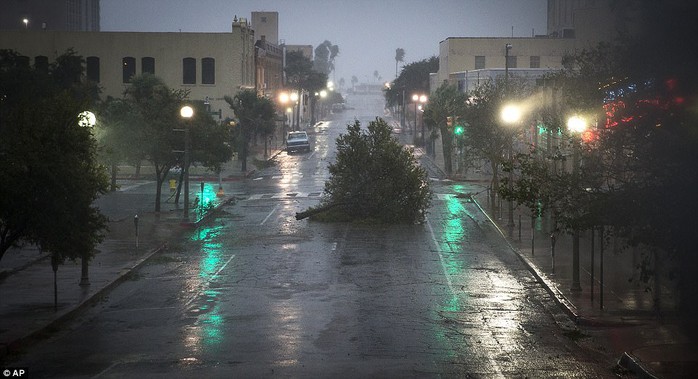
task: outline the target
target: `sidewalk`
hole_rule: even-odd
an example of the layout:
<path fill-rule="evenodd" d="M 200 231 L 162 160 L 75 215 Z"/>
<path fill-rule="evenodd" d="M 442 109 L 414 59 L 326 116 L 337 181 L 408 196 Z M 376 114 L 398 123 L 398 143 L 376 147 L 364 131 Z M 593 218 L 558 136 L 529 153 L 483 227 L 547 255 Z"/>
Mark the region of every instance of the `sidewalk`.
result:
<path fill-rule="evenodd" d="M 241 180 L 255 171 L 254 159 L 265 160 L 261 151 L 251 156 L 247 163 L 247 172 L 241 172 L 241 163 L 234 159 L 224 166 L 221 176 L 224 192 L 214 200 L 214 206 L 209 212 L 197 213 L 193 207 L 188 221 L 183 221 L 183 206 L 166 201 L 169 196 L 167 182 L 163 186 L 163 193 L 160 213 L 154 212 L 155 189 L 145 189 L 153 180 L 120 179 L 121 190 L 103 195 L 97 202 L 100 209 L 109 219 L 109 229 L 104 241 L 97 246 L 95 255 L 89 265 L 89 285 L 80 287 L 81 273 L 81 261 L 68 261 L 59 267 L 56 275 L 57 291 L 57 301 L 54 308 L 54 277 L 48 253 L 43 253 L 32 247 L 8 251 L 0 262 L 0 362 L 4 361 L 5 356 L 19 351 L 69 319 L 83 309 L 97 302 L 119 283 L 128 279 L 129 273 L 143 264 L 151 257 L 167 247 L 167 241 L 180 235 L 189 228 L 203 221 L 216 209 L 226 203 L 234 201 L 230 189 L 232 181 Z M 208 191 L 218 192 L 218 176 L 198 174 L 193 170 L 190 179 L 191 196 L 192 202 L 198 194 L 198 183 L 204 181 Z M 138 214 L 138 242 L 134 218 Z M 270 152 L 272 157 L 280 152 L 278 148 Z"/>
<path fill-rule="evenodd" d="M 674 292 L 665 287 L 661 292 L 661 314 L 654 311 L 654 294 L 638 281 L 637 274 L 633 270 L 641 258 L 638 252 L 617 252 L 607 243 L 601 256 L 600 236 L 594 235 L 593 249 L 591 232 L 582 233 L 580 239 L 580 279 L 581 291 L 572 291 L 572 237 L 564 235 L 556 237 L 554 253 L 545 220 L 538 219 L 532 220 L 527 209 L 515 209 L 513 228 L 505 225 L 509 223 L 506 203 L 491 205 L 488 196 L 489 178 L 481 175 L 471 174 L 454 180 L 468 182 L 481 187 L 473 199 L 499 230 L 512 249 L 568 315 L 578 326 L 582 335 L 578 342 L 602 355 L 616 359 L 619 366 L 645 378 L 670 378 L 695 377 L 698 373 L 698 343 L 688 338 L 682 329 L 678 315 L 674 310 Z M 429 165 L 438 167 L 445 178 L 443 156 L 439 150 L 434 158 L 423 155 Z"/>

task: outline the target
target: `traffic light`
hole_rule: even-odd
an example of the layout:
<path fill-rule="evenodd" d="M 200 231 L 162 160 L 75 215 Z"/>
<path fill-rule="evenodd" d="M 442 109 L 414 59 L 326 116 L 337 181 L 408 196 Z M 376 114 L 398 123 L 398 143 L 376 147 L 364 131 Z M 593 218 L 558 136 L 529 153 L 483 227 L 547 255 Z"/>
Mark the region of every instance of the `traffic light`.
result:
<path fill-rule="evenodd" d="M 455 126 L 454 131 L 454 135 L 459 136 L 463 135 L 464 131 L 464 126 L 459 124 Z"/>

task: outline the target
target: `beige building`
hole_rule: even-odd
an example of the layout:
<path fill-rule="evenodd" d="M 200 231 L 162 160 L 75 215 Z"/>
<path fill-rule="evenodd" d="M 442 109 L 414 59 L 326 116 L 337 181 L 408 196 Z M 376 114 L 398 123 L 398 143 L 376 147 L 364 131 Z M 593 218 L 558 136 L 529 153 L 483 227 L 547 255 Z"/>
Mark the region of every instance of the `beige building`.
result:
<path fill-rule="evenodd" d="M 278 12 L 251 12 L 251 25 L 255 33 L 257 40 L 265 39 L 269 43 L 275 45 L 279 45 L 278 28 L 279 15 Z"/>
<path fill-rule="evenodd" d="M 439 71 L 431 76 L 430 83 L 432 91 L 445 81 L 458 85 L 461 90 L 471 89 L 470 82 L 478 83 L 482 78 L 492 78 L 502 75 L 505 67 L 510 70 L 510 74 L 524 76 L 533 80 L 552 70 L 560 70 L 563 56 L 585 48 L 595 47 L 600 41 L 611 41 L 621 33 L 630 30 L 631 10 L 626 8 L 612 8 L 612 0 L 548 0 L 547 18 L 548 34 L 542 36 L 513 38 L 451 37 L 439 42 Z M 507 45 L 512 46 L 507 53 L 506 49 Z"/>
<path fill-rule="evenodd" d="M 246 20 L 235 18 L 231 33 L 150 33 L 128 32 L 81 32 L 26 30 L 0 32 L 0 49 L 12 49 L 29 58 L 31 64 L 50 62 L 71 48 L 86 60 L 86 77 L 100 84 L 103 99 L 107 96 L 121 97 L 132 76 L 144 73 L 151 73 L 163 79 L 170 88 L 188 90 L 190 99 L 208 101 L 212 112 L 222 119 L 233 116 L 232 111 L 223 98 L 226 94 L 233 97 L 241 88 L 255 88 L 255 46 L 254 33 Z"/>
<path fill-rule="evenodd" d="M 550 70 L 551 69 L 560 69 L 563 55 L 574 50 L 574 40 L 568 39 L 528 38 L 488 38 L 450 37 L 440 43 L 439 48 L 439 71 L 436 77 L 436 82 L 432 84 L 431 90 L 435 90 L 441 82 L 447 81 L 452 84 L 456 84 L 453 79 L 454 73 L 502 68 L 506 66 L 507 55 L 509 61 L 508 68 L 513 70 L 521 68 Z M 507 46 L 511 47 L 507 53 Z"/>

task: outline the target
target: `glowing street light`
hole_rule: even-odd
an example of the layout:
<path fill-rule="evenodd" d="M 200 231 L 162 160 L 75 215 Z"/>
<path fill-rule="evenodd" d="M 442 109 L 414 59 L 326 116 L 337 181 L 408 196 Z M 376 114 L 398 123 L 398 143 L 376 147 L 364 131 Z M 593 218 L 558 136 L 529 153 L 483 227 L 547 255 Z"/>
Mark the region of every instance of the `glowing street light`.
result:
<path fill-rule="evenodd" d="M 515 105 L 510 104 L 503 107 L 501 111 L 500 116 L 503 121 L 508 124 L 514 124 L 520 121 L 522 117 L 522 112 L 521 108 Z"/>
<path fill-rule="evenodd" d="M 574 291 L 580 291 L 582 290 L 580 282 L 580 239 L 579 230 L 575 228 L 572 235 L 573 239 L 573 270 L 571 290 Z M 570 132 L 577 135 L 581 138 L 583 133 L 587 130 L 588 122 L 583 118 L 577 115 L 569 116 L 567 123 L 567 127 Z M 578 171 L 579 161 L 579 152 L 580 148 L 576 143 L 573 149 L 573 177 L 576 177 Z"/>
<path fill-rule="evenodd" d="M 423 104 L 427 102 L 428 101 L 428 97 L 424 94 L 413 94 L 412 99 L 414 103 L 415 107 L 415 118 L 414 127 L 416 130 L 417 124 L 417 115 L 418 103 L 422 103 Z M 421 138 L 422 146 L 425 146 L 425 136 L 424 123 L 422 123 L 422 136 Z M 420 111 L 422 109 L 421 104 L 419 107 Z"/>
<path fill-rule="evenodd" d="M 523 113 L 521 107 L 513 104 L 508 104 L 503 107 L 500 113 L 500 117 L 503 122 L 510 125 L 516 125 L 521 121 Z M 513 215 L 513 201 L 509 200 L 507 205 L 508 211 L 507 226 L 512 228 L 515 225 Z M 508 137 L 508 159 L 510 164 L 513 163 L 513 130 L 511 133 L 507 133 Z M 508 188 L 511 193 L 513 190 L 513 170 L 510 170 L 508 174 Z"/>
<path fill-rule="evenodd" d="M 568 119 L 567 124 L 568 130 L 579 135 L 587 130 L 588 124 L 586 120 L 578 115 L 574 115 Z"/>
<path fill-rule="evenodd" d="M 29 21 L 28 18 L 23 18 L 23 20 L 22 21 L 25 27 L 25 29 L 28 29 L 28 25 Z"/>
<path fill-rule="evenodd" d="M 88 128 L 93 128 L 96 124 L 96 116 L 90 111 L 84 111 L 78 114 L 78 126 Z M 81 259 L 81 278 L 79 284 L 81 286 L 86 286 L 90 285 L 89 278 L 89 271 L 88 252 L 83 252 Z"/>
<path fill-rule="evenodd" d="M 180 110 L 180 115 L 185 121 L 184 131 L 185 133 L 184 164 L 183 171 L 184 169 L 184 197 L 183 204 L 184 210 L 183 217 L 186 222 L 189 218 L 189 159 L 190 161 L 189 153 L 190 148 L 189 125 L 189 121 L 195 112 L 191 106 L 185 105 Z"/>

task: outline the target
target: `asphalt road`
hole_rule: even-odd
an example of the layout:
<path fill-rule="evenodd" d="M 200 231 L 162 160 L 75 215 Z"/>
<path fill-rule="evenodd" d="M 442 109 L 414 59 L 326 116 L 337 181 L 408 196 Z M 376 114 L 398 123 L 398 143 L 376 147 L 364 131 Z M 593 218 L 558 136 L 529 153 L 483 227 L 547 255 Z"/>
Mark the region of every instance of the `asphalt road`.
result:
<path fill-rule="evenodd" d="M 507 246 L 477 206 L 453 195 L 480 190 L 477 185 L 434 181 L 431 187 L 436 194 L 426 223 L 419 225 L 383 226 L 351 224 L 327 224 L 295 219 L 295 214 L 317 203 L 335 153 L 334 140 L 354 118 L 365 124 L 383 114 L 380 96 L 356 96 L 348 100 L 355 108 L 308 130 L 314 151 L 276 157 L 277 164 L 236 185 L 237 202 L 222 209 L 215 219 L 185 235 L 135 273 L 99 304 L 13 362 L 13 366 L 30 367 L 33 377 L 151 378 L 202 377 L 559 377 L 613 377 L 611 371 L 576 345 L 560 311 Z"/>

